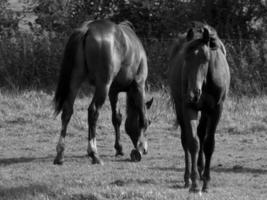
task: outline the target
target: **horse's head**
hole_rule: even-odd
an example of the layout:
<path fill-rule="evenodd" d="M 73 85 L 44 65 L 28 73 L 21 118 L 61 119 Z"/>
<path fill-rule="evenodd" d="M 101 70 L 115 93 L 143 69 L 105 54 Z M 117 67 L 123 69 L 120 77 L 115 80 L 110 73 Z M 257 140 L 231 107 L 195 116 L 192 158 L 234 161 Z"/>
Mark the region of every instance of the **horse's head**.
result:
<path fill-rule="evenodd" d="M 150 120 L 145 119 L 144 126 L 141 126 L 140 121 L 140 115 L 137 109 L 134 107 L 128 104 L 127 107 L 127 117 L 125 123 L 125 128 L 126 132 L 129 136 L 135 148 L 140 152 L 146 154 L 148 151 L 148 146 L 146 136 L 146 131 L 148 127 L 150 124 Z M 145 107 L 145 109 L 149 109 L 151 106 L 153 101 L 153 97 L 150 101 L 146 102 Z"/>
<path fill-rule="evenodd" d="M 184 93 L 189 103 L 197 104 L 199 102 L 202 92 L 203 85 L 206 81 L 207 76 L 210 57 L 210 46 L 209 48 L 210 36 L 208 28 L 204 28 L 203 33 L 201 38 L 195 39 L 194 32 L 190 29 L 187 34 L 187 38 L 188 42 L 186 44 L 184 52 L 184 61 L 185 67 L 184 65 L 185 79 L 185 89 Z"/>

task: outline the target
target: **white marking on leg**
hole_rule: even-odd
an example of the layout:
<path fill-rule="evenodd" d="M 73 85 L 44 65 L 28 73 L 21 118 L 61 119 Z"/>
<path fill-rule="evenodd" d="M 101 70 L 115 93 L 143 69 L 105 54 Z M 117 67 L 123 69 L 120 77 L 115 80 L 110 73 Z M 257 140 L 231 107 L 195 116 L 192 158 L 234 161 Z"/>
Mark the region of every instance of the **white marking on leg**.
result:
<path fill-rule="evenodd" d="M 87 150 L 89 156 L 92 152 L 93 153 L 97 154 L 97 149 L 96 138 L 91 139 L 88 143 L 88 149 Z"/>
<path fill-rule="evenodd" d="M 188 195 L 187 200 L 208 200 L 203 196 L 201 191 L 197 192 L 196 193 L 194 192 L 189 192 Z"/>
<path fill-rule="evenodd" d="M 148 143 L 149 142 L 145 141 L 143 143 L 144 148 L 144 152 L 146 152 L 147 154 L 148 148 Z"/>

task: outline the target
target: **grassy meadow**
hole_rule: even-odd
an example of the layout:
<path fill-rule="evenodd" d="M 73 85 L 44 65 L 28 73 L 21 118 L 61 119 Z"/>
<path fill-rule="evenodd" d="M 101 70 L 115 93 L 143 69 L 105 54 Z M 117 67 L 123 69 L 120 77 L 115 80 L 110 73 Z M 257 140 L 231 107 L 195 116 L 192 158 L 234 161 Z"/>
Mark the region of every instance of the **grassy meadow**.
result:
<path fill-rule="evenodd" d="M 189 196 L 188 189 L 183 189 L 183 177 L 184 163 L 183 152 L 180 141 L 180 130 L 175 127 L 175 120 L 168 94 L 162 91 L 149 93 L 148 97 L 154 96 L 154 104 L 148 114 L 153 123 L 148 129 L 149 151 L 138 164 L 131 162 L 129 155 L 132 149 L 132 144 L 122 125 L 122 141 L 125 155 L 121 157 L 115 157 L 114 142 L 114 132 L 111 121 L 111 113 L 108 100 L 104 105 L 100 113 L 97 130 L 98 151 L 104 162 L 104 166 L 92 165 L 90 160 L 86 157 L 87 141 L 87 109 L 91 98 L 81 95 L 75 102 L 74 114 L 70 123 L 66 139 L 65 162 L 62 166 L 53 166 L 53 160 L 56 153 L 56 146 L 61 124 L 59 115 L 56 119 L 53 115 L 52 94 L 36 91 L 26 91 L 22 92 L 0 92 L 0 200 L 105 200 L 109 199 L 128 200 L 137 200 L 141 199 L 152 200 L 168 200 L 175 199 L 179 200 L 194 199 L 221 200 L 267 200 L 267 96 L 257 97 L 230 97 L 225 104 L 225 109 L 216 136 L 216 145 L 212 163 L 211 175 L 212 179 L 209 193 L 198 196 Z M 125 96 L 120 95 L 120 105 L 123 111 L 125 107 L 124 100 Z"/>

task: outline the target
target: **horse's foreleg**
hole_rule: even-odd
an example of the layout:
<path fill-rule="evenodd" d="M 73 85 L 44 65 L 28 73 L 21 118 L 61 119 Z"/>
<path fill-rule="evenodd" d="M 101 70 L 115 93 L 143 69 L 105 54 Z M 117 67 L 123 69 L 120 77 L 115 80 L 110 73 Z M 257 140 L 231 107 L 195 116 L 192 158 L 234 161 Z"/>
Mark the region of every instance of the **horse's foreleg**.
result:
<path fill-rule="evenodd" d="M 115 91 L 111 89 L 109 93 L 109 97 L 111 106 L 112 114 L 112 123 L 114 127 L 115 131 L 115 145 L 114 145 L 116 152 L 116 156 L 117 156 L 123 155 L 122 144 L 121 146 L 120 139 L 120 127 L 122 119 L 122 116 L 119 109 L 117 113 L 117 107 L 116 109 L 118 98 L 118 92 Z"/>
<path fill-rule="evenodd" d="M 199 140 L 197 134 L 197 115 L 198 115 L 197 111 L 189 109 L 187 109 L 185 113 L 186 114 L 185 119 L 185 123 L 187 146 L 190 152 L 191 158 L 191 178 L 192 184 L 190 190 L 190 192 L 199 192 L 199 176 L 197 166 L 197 158 L 199 150 Z"/>
<path fill-rule="evenodd" d="M 184 181 L 185 183 L 184 187 L 187 188 L 190 186 L 190 172 L 191 174 L 190 166 L 189 151 L 187 147 L 187 143 L 186 138 L 184 127 L 185 126 L 181 125 L 181 140 L 182 146 L 184 150 L 185 156 L 185 164 Z"/>
<path fill-rule="evenodd" d="M 99 156 L 97 151 L 96 134 L 96 128 L 97 122 L 99 115 L 99 111 L 103 104 L 104 104 L 108 91 L 108 87 L 104 86 L 102 87 L 96 87 L 94 96 L 92 101 L 88 109 L 88 123 L 89 127 L 88 134 L 88 146 L 87 153 L 88 151 L 88 156 L 92 158 L 92 163 L 95 164 L 100 164 L 102 165 L 103 163 Z"/>
<path fill-rule="evenodd" d="M 207 116 L 206 114 L 202 112 L 199 124 L 197 130 L 198 138 L 199 136 L 200 146 L 198 158 L 198 171 L 201 178 L 202 178 L 202 175 L 204 167 L 204 155 L 203 150 L 204 140 L 206 136 L 207 124 Z"/>
<path fill-rule="evenodd" d="M 222 106 L 218 106 L 213 112 L 213 113 L 209 115 L 207 128 L 208 128 L 207 132 L 207 136 L 204 142 L 205 163 L 205 167 L 203 175 L 204 184 L 203 185 L 202 191 L 207 192 L 208 190 L 208 186 L 210 179 L 210 164 L 212 155 L 214 151 L 215 145 L 215 134 L 216 128 L 218 124 L 219 120 L 221 116 L 222 110 Z"/>

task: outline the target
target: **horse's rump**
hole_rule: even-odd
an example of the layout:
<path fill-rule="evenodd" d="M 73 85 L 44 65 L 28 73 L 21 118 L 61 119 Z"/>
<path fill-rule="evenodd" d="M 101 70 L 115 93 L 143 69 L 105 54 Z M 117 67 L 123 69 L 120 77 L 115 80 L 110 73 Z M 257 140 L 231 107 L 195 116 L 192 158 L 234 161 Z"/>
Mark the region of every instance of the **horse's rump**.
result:
<path fill-rule="evenodd" d="M 62 108 L 65 101 L 66 100 L 69 93 L 70 87 L 70 83 L 71 75 L 73 71 L 73 67 L 75 64 L 76 60 L 76 56 L 79 46 L 81 47 L 83 44 L 83 40 L 88 28 L 87 25 L 89 24 L 85 24 L 80 28 L 75 30 L 71 35 L 66 45 L 64 52 L 63 59 L 61 63 L 59 75 L 59 79 L 56 91 L 54 98 L 55 111 L 55 115 L 58 115 Z"/>

